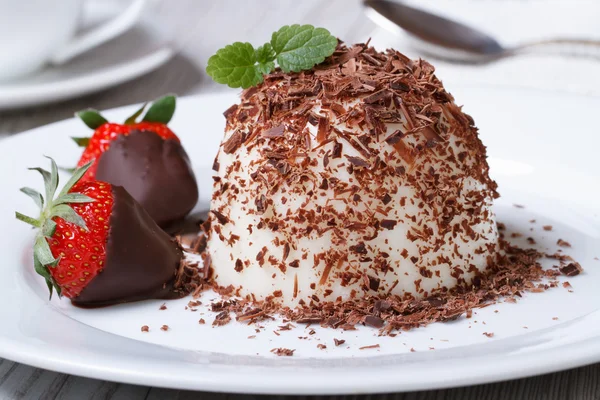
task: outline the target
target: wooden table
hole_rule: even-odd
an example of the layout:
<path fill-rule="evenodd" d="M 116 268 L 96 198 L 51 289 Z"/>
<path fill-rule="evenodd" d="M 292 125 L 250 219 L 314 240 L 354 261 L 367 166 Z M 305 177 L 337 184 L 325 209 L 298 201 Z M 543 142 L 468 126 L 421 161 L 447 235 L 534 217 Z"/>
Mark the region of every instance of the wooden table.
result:
<path fill-rule="evenodd" d="M 187 37 L 182 41 L 183 52 L 160 69 L 134 81 L 100 93 L 56 104 L 0 113 L 0 135 L 13 134 L 72 116 L 75 111 L 87 107 L 103 109 L 149 100 L 168 92 L 173 92 L 181 95 L 226 89 L 213 83 L 204 72 L 204 65 L 208 57 L 220 46 L 238 40 L 260 44 L 267 40 L 273 30 L 284 24 L 307 23 L 325 27 L 348 42 L 364 41 L 376 27 L 363 14 L 360 4 L 357 0 L 266 0 L 246 1 L 224 0 L 211 2 L 184 0 L 171 0 L 169 8 L 164 8 L 163 17 L 185 21 L 180 24 Z M 201 393 L 137 386 L 77 377 L 44 370 L 0 359 L 0 399 L 73 399 L 193 399 L 197 398 L 218 399 L 250 399 L 258 396 Z M 387 399 L 512 399 L 559 399 L 588 400 L 600 398 L 600 364 L 558 373 L 507 382 L 455 389 L 373 396 L 368 398 Z"/>

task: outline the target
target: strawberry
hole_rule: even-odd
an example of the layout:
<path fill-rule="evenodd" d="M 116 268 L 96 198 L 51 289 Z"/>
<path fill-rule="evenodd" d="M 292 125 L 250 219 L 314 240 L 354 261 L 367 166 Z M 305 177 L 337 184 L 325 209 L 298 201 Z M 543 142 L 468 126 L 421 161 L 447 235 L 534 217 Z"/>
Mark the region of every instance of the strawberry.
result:
<path fill-rule="evenodd" d="M 96 179 L 123 186 L 148 212 L 161 227 L 165 227 L 184 218 L 194 207 L 198 199 L 198 188 L 189 159 L 178 138 L 166 125 L 171 119 L 175 109 L 175 96 L 166 96 L 154 102 L 139 123 L 135 120 L 144 112 L 145 104 L 122 124 L 110 123 L 95 110 L 85 110 L 77 114 L 89 127 L 95 130 L 91 138 L 72 138 L 79 144 L 86 147 L 78 163 L 80 167 L 88 163 L 93 163 L 81 180 L 88 181 Z"/>
<path fill-rule="evenodd" d="M 128 135 L 133 131 L 145 131 L 152 132 L 166 140 L 170 139 L 180 142 L 177 136 L 167 125 L 174 113 L 176 100 L 174 96 L 167 96 L 157 100 L 153 103 L 141 122 L 136 122 L 136 119 L 141 115 L 145 108 L 145 104 L 122 124 L 108 122 L 98 111 L 91 109 L 81 111 L 76 114 L 89 128 L 94 129 L 93 135 L 89 138 L 73 138 L 74 141 L 85 149 L 77 165 L 79 168 L 92 160 L 94 162 L 88 171 L 82 178 L 82 180 L 94 180 L 96 175 L 97 163 L 100 157 L 110 146 L 113 141 L 121 135 Z"/>
<path fill-rule="evenodd" d="M 34 267 L 37 273 L 45 278 L 51 297 L 54 290 L 68 298 L 75 304 L 85 306 L 97 306 L 157 297 L 162 298 L 172 297 L 173 287 L 182 257 L 181 249 L 170 237 L 159 228 L 141 206 L 121 187 L 98 181 L 82 181 L 81 177 L 90 169 L 91 163 L 78 168 L 56 197 L 55 193 L 59 182 L 56 163 L 51 159 L 51 172 L 38 168 L 32 168 L 43 175 L 45 186 L 45 198 L 34 189 L 22 187 L 21 191 L 31 197 L 41 208 L 40 216 L 36 219 L 17 212 L 15 217 L 39 229 L 34 244 Z"/>

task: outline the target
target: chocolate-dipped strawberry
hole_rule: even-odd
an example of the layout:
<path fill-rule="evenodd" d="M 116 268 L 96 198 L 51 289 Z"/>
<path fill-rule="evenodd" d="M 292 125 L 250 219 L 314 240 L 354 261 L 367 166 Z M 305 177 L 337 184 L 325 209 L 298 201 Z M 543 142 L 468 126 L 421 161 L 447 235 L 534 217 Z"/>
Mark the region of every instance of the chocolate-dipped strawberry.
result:
<path fill-rule="evenodd" d="M 34 265 L 36 272 L 45 277 L 51 296 L 54 289 L 61 295 L 71 299 L 73 304 L 88 307 L 95 307 L 154 298 L 165 299 L 179 297 L 185 294 L 181 288 L 175 287 L 178 281 L 183 254 L 178 244 L 169 237 L 140 205 L 124 188 L 100 181 L 82 181 L 81 177 L 89 170 L 91 162 L 77 169 L 57 196 L 58 176 L 56 164 L 53 159 L 51 172 L 35 167 L 43 176 L 46 190 L 46 198 L 32 188 L 22 188 L 21 191 L 30 196 L 42 208 L 39 218 L 32 218 L 17 212 L 15 217 L 39 229 L 34 242 Z"/>
<path fill-rule="evenodd" d="M 76 143 L 86 147 L 78 163 L 78 167 L 92 161 L 91 166 L 81 181 L 99 180 L 124 187 L 146 210 L 159 226 L 165 227 L 184 218 L 194 207 L 198 199 L 198 187 L 189 159 L 177 136 L 167 125 L 171 119 L 175 109 L 175 96 L 166 96 L 154 102 L 143 117 L 141 122 L 135 121 L 144 111 L 145 105 L 122 124 L 110 123 L 95 110 L 86 110 L 77 114 L 89 127 L 95 130 L 91 138 L 75 138 Z"/>

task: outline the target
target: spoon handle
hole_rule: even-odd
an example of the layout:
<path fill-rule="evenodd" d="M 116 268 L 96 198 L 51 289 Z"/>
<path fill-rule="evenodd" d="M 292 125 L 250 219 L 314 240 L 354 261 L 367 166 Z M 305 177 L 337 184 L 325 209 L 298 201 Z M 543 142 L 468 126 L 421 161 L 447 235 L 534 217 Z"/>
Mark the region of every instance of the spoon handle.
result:
<path fill-rule="evenodd" d="M 534 52 L 538 53 L 543 52 L 556 54 L 557 51 L 562 54 L 578 57 L 600 59 L 600 40 L 558 38 L 554 39 L 543 40 L 525 43 L 510 50 L 510 53 L 514 54 L 518 54 Z M 550 52 L 547 50 L 555 50 Z"/>

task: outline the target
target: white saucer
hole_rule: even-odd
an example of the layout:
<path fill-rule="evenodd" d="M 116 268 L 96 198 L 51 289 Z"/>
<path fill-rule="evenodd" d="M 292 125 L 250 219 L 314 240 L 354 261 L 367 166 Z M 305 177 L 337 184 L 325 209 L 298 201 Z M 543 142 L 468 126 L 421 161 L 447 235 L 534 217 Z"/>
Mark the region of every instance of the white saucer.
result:
<path fill-rule="evenodd" d="M 138 24 L 125 34 L 105 44 L 82 55 L 62 66 L 50 66 L 37 73 L 14 82 L 0 83 L 0 109 L 10 109 L 41 104 L 63 100 L 90 93 L 111 87 L 143 75 L 161 66 L 173 57 L 175 52 L 169 44 L 170 34 L 157 23 L 150 12 L 146 12 Z M 124 5 L 110 1 L 87 1 L 85 9 L 83 27 L 92 26 L 118 13 Z"/>
<path fill-rule="evenodd" d="M 472 317 L 403 332 L 396 337 L 378 337 L 372 328 L 344 331 L 314 327 L 314 335 L 302 324 L 291 330 L 273 334 L 282 321 L 267 322 L 258 334 L 254 327 L 235 322 L 219 328 L 210 326 L 216 314 L 206 309 L 217 296 L 205 293 L 196 312 L 184 309 L 190 298 L 166 302 L 167 310 L 158 310 L 163 301 L 150 301 L 92 310 L 75 309 L 66 299 L 48 301 L 46 288 L 31 266 L 32 231 L 14 218 L 14 209 L 29 214 L 36 211 L 32 202 L 17 190 L 22 186 L 41 187 L 40 177 L 26 167 L 45 165 L 44 154 L 55 157 L 59 165 L 74 165 L 81 151 L 68 139 L 87 130 L 78 120 L 66 120 L 0 141 L 0 170 L 12 171 L 2 175 L 0 205 L 0 255 L 0 357 L 44 368 L 94 378 L 154 386 L 226 392 L 286 394 L 346 394 L 422 390 L 473 384 L 518 378 L 565 369 L 600 361 L 600 262 L 594 258 L 600 256 L 600 170 L 597 157 L 598 138 L 587 117 L 595 115 L 600 107 L 600 99 L 530 90 L 501 89 L 488 86 L 449 88 L 480 128 L 482 140 L 488 146 L 492 173 L 502 195 L 493 208 L 510 231 L 524 233 L 519 242 L 526 247 L 525 237 L 532 236 L 541 250 L 555 252 L 559 237 L 570 242 L 573 248 L 563 249 L 581 263 L 586 272 L 568 279 L 573 288 L 558 287 L 538 294 L 525 293 L 517 303 L 501 303 L 475 311 Z M 237 99 L 231 94 L 182 98 L 171 126 L 179 135 L 194 164 L 201 192 L 201 207 L 205 207 L 211 195 L 211 166 L 225 126 L 222 112 Z M 110 120 L 121 120 L 137 107 L 133 106 L 106 112 Z M 282 347 L 296 350 L 292 357 L 277 357 L 269 350 Z M 544 224 L 554 226 L 550 233 L 542 228 Z M 336 347 L 333 338 L 347 341 Z M 140 332 L 143 325 L 151 327 L 148 333 Z M 359 349 L 377 343 L 380 348 Z M 316 344 L 325 344 L 328 348 L 320 351 Z M 483 333 L 495 333 L 491 339 Z M 169 325 L 166 332 L 159 327 Z"/>

